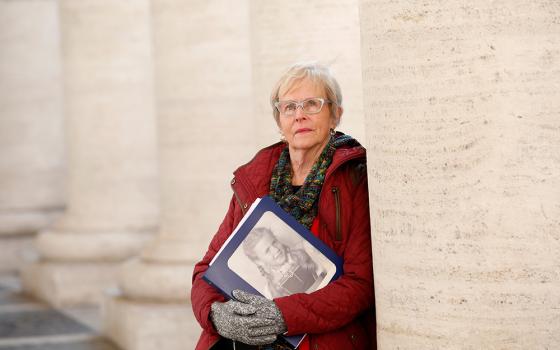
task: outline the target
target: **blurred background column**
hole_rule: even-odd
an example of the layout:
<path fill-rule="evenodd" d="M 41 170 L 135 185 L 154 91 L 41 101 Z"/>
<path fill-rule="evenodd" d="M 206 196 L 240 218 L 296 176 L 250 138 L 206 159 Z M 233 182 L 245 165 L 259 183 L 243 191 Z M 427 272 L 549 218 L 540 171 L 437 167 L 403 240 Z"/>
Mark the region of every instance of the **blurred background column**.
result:
<path fill-rule="evenodd" d="M 432 1 L 413 4 L 390 1 L 361 1 L 362 45 L 373 242 L 379 349 L 560 349 L 560 21 L 559 2 L 525 0 L 491 2 L 479 0 L 467 3 Z"/>
<path fill-rule="evenodd" d="M 258 131 L 256 138 L 258 145 L 264 147 L 280 140 L 280 134 L 272 116 L 269 100 L 270 93 L 277 80 L 292 63 L 303 61 L 317 61 L 330 67 L 342 89 L 344 113 L 338 129 L 363 142 L 364 138 L 361 59 L 360 54 L 360 29 L 358 9 L 358 0 L 311 0 L 305 1 L 287 0 L 271 0 L 267 1 L 251 0 L 251 43 L 254 96 L 255 124 Z"/>
<path fill-rule="evenodd" d="M 148 247 L 139 259 L 132 260 L 122 267 L 119 282 L 121 294 L 107 300 L 104 327 L 111 338 L 122 347 L 130 350 L 145 349 L 193 349 L 201 330 L 189 305 L 192 270 L 195 263 L 201 259 L 226 212 L 231 197 L 230 180 L 236 167 L 248 161 L 255 150 L 252 117 L 248 3 L 244 1 L 209 1 L 158 0 L 152 1 L 156 75 L 160 169 L 161 175 L 161 215 L 160 230 L 156 242 Z"/>
<path fill-rule="evenodd" d="M 67 187 L 67 208 L 62 218 L 39 236 L 36 242 L 41 258 L 39 262 L 26 268 L 23 278 L 24 288 L 55 305 L 81 304 L 99 301 L 102 289 L 115 285 L 115 265 L 138 252 L 156 229 L 157 221 L 157 173 L 154 107 L 153 100 L 153 68 L 151 52 L 150 9 L 148 0 L 137 0 L 124 2 L 107 0 L 61 0 L 60 7 L 65 102 L 64 106 L 68 162 Z"/>
<path fill-rule="evenodd" d="M 63 133 L 58 20 L 56 1 L 20 1 L 0 0 L 0 271 L 15 272 L 26 257 L 33 258 L 32 241 L 36 232 L 50 224 L 57 214 L 63 211 L 63 187 L 64 162 L 63 157 Z"/>

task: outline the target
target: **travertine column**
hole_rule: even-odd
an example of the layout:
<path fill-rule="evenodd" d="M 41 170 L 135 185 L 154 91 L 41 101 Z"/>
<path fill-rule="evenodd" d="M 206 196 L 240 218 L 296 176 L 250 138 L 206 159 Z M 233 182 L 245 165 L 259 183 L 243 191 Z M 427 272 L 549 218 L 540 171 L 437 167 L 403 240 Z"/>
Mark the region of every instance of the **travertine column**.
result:
<path fill-rule="evenodd" d="M 64 0 L 59 3 L 61 21 L 68 165 L 67 201 L 68 207 L 62 218 L 47 232 L 42 233 L 36 242 L 43 261 L 28 268 L 24 277 L 25 288 L 54 304 L 70 304 L 98 301 L 102 289 L 115 284 L 115 265 L 138 252 L 157 227 L 157 176 L 152 59 L 149 4 L 147 0 L 120 2 L 108 0 Z"/>
<path fill-rule="evenodd" d="M 556 1 L 494 1 L 477 0 L 468 2 L 425 1 L 415 4 L 390 1 L 361 1 L 362 44 L 367 130 L 379 349 L 560 349 L 560 21 L 560 4 Z"/>
<path fill-rule="evenodd" d="M 21 264 L 25 256 L 32 252 L 32 242 L 35 232 L 48 225 L 63 208 L 63 122 L 62 118 L 58 18 L 56 1 L 11 1 L 1 0 L 0 5 L 0 270 L 16 270 Z"/>
<path fill-rule="evenodd" d="M 280 140 L 280 135 L 271 113 L 269 98 L 273 86 L 282 73 L 293 63 L 301 61 L 316 61 L 330 66 L 342 89 L 344 114 L 338 129 L 355 137 L 360 141 L 364 141 L 364 128 L 362 90 L 362 76 L 360 52 L 360 30 L 357 0 L 311 0 L 305 1 L 287 0 L 251 0 L 251 48 L 252 52 L 255 122 L 258 132 L 256 136 L 259 146 L 266 146 Z"/>
<path fill-rule="evenodd" d="M 195 262 L 201 259 L 226 212 L 232 193 L 229 185 L 233 169 L 251 159 L 253 148 L 250 68 L 248 6 L 245 1 L 197 1 L 168 0 L 152 2 L 156 66 L 156 76 L 161 183 L 161 215 L 160 230 L 157 241 L 147 249 L 139 260 L 134 260 L 124 265 L 120 279 L 121 295 L 107 300 L 106 307 L 105 328 L 113 340 L 125 349 L 192 349 L 201 331 L 189 306 L 192 269 Z M 164 315 L 156 320 L 151 319 L 153 314 Z"/>

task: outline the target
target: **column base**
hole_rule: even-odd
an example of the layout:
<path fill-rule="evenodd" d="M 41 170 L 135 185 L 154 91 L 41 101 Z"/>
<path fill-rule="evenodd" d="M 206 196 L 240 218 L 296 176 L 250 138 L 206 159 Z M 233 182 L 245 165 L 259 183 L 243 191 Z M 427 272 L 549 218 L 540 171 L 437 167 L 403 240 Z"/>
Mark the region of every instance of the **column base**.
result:
<path fill-rule="evenodd" d="M 98 305 L 102 303 L 104 292 L 108 290 L 117 288 L 117 274 L 119 263 L 82 263 L 70 262 L 66 263 L 62 262 L 37 262 L 23 267 L 21 273 L 22 286 L 24 291 L 56 307 L 62 307 L 78 305 Z"/>
<path fill-rule="evenodd" d="M 130 299 L 137 300 L 150 300 L 158 302 L 171 303 L 181 303 L 190 299 L 190 291 L 192 287 L 191 278 L 194 267 L 194 263 L 186 263 L 182 264 L 172 263 L 157 263 L 153 261 L 146 261 L 139 259 L 131 259 L 120 266 L 119 275 L 119 288 L 123 295 Z"/>
<path fill-rule="evenodd" d="M 37 259 L 37 253 L 34 248 L 34 244 L 35 234 L 18 234 L 16 235 L 0 235 L 0 260 L 0 272 L 16 273 L 24 264 Z"/>
<path fill-rule="evenodd" d="M 34 210 L 6 211 L 0 211 L 0 234 L 25 234 L 34 233 L 48 226 L 62 215 L 62 208 L 52 208 L 54 209 Z"/>
<path fill-rule="evenodd" d="M 85 262 L 92 261 L 115 262 L 121 262 L 140 253 L 141 251 L 154 237 L 151 230 L 132 232 L 118 232 L 118 230 L 107 232 L 89 232 L 45 230 L 38 234 L 36 242 L 36 247 L 42 258 L 48 261 L 60 261 Z"/>
<path fill-rule="evenodd" d="M 104 300 L 102 314 L 105 334 L 114 342 L 122 348 L 129 350 L 175 350 L 194 349 L 199 337 L 201 329 L 195 318 L 190 305 L 185 297 L 185 303 L 161 303 L 128 299 L 119 295 L 117 296 L 107 296 Z"/>

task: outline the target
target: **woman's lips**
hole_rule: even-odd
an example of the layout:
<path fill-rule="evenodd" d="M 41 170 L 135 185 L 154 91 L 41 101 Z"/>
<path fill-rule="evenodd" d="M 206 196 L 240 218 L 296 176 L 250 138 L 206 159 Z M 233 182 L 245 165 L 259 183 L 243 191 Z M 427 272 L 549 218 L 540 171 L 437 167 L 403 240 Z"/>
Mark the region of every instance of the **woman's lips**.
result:
<path fill-rule="evenodd" d="M 312 131 L 312 129 L 308 128 L 299 128 L 301 129 L 297 129 L 295 133 L 295 134 L 304 133 Z"/>

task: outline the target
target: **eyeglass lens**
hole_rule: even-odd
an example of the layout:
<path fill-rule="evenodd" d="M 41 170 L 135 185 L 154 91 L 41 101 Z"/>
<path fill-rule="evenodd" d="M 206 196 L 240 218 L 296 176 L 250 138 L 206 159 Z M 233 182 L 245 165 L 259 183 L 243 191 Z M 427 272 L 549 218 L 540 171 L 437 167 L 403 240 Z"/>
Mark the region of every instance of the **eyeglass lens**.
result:
<path fill-rule="evenodd" d="M 320 112 L 322 108 L 323 104 L 323 100 L 319 98 L 312 98 L 300 102 L 292 101 L 278 102 L 278 109 L 282 114 L 290 116 L 295 114 L 298 106 L 302 107 L 303 112 L 310 114 L 315 114 Z"/>

